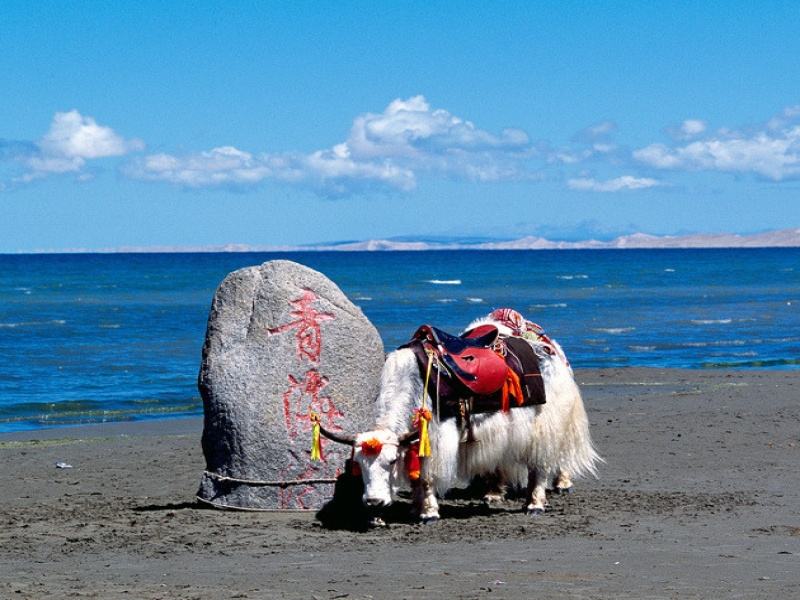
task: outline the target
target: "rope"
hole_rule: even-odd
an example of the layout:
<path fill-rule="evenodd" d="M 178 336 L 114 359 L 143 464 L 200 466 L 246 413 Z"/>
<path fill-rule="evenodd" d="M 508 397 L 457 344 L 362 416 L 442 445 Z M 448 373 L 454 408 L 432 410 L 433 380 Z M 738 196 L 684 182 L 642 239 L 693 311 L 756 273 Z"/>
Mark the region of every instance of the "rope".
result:
<path fill-rule="evenodd" d="M 291 485 L 312 484 L 335 484 L 337 479 L 331 478 L 303 479 L 299 480 L 270 481 L 260 480 L 253 480 L 231 477 L 222 475 L 204 470 L 204 474 L 213 479 L 220 481 L 225 481 L 245 484 L 257 486 L 266 486 L 287 487 Z"/>
<path fill-rule="evenodd" d="M 218 509 L 222 509 L 252 512 L 269 512 L 284 513 L 288 512 L 303 513 L 307 513 L 316 509 L 288 508 L 284 509 L 244 507 L 235 505 L 231 505 L 216 501 L 212 501 L 196 495 L 196 499 L 200 502 Z"/>
<path fill-rule="evenodd" d="M 440 416 L 441 412 L 440 405 L 440 372 L 441 370 L 438 365 L 438 359 L 437 361 L 436 386 L 436 422 L 438 426 L 440 423 Z"/>
<path fill-rule="evenodd" d="M 428 357 L 428 361 L 422 395 L 421 401 L 421 405 L 422 409 L 426 409 L 426 404 L 427 390 L 430 378 L 432 366 L 433 359 L 434 353 L 426 351 Z M 437 376 L 438 374 L 438 368 L 437 370 Z"/>

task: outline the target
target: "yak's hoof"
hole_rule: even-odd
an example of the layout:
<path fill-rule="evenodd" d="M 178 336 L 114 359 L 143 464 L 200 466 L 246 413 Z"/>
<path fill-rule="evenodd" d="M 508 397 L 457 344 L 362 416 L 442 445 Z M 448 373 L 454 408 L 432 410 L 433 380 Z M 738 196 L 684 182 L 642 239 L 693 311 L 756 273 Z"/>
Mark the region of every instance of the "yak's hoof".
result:
<path fill-rule="evenodd" d="M 440 520 L 440 516 L 432 516 L 428 517 L 425 517 L 421 519 L 422 524 L 425 525 L 435 525 Z"/>
<path fill-rule="evenodd" d="M 543 515 L 545 511 L 545 509 L 540 507 L 527 507 L 525 511 L 527 516 L 533 517 L 537 517 Z"/>
<path fill-rule="evenodd" d="M 572 493 L 572 487 L 567 487 L 569 488 L 557 488 L 554 490 L 556 494 L 563 494 L 568 495 Z"/>
<path fill-rule="evenodd" d="M 370 528 L 386 527 L 387 525 L 383 518 L 379 517 L 373 517 L 369 520 L 368 524 Z"/>

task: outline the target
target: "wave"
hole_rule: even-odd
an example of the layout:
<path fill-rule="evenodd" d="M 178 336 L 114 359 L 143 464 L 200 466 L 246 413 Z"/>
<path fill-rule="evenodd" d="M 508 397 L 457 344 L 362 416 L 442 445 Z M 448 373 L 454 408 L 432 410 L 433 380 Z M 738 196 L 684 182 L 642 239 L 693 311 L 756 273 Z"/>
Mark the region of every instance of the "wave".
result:
<path fill-rule="evenodd" d="M 435 300 L 440 303 L 453 303 L 457 301 L 456 299 L 452 298 L 443 298 Z"/>
<path fill-rule="evenodd" d="M 692 324 L 699 325 L 724 324 L 728 324 L 732 323 L 732 318 L 726 318 L 724 319 L 694 319 L 690 321 Z"/>
<path fill-rule="evenodd" d="M 430 280 L 426 280 L 426 282 L 436 285 L 461 285 L 463 280 L 458 279 L 446 280 L 432 279 Z"/>
<path fill-rule="evenodd" d="M 597 332 L 606 333 L 614 335 L 617 335 L 634 331 L 637 329 L 634 327 L 620 327 L 618 328 L 593 328 L 592 330 Z"/>
<path fill-rule="evenodd" d="M 627 347 L 632 351 L 637 352 L 651 352 L 656 350 L 656 346 L 636 345 L 631 345 Z"/>
<path fill-rule="evenodd" d="M 33 326 L 52 325 L 64 325 L 66 322 L 66 320 L 60 319 L 52 319 L 54 320 L 42 321 L 34 321 L 12 322 L 0 322 L 0 328 L 12 328 Z"/>
<path fill-rule="evenodd" d="M 665 267 L 664 272 L 668 272 L 671 273 L 676 272 L 676 270 L 672 268 L 666 268 Z"/>
<path fill-rule="evenodd" d="M 557 279 L 567 280 L 580 279 L 588 279 L 589 277 L 588 275 L 582 274 L 579 274 L 575 275 L 561 275 L 557 276 Z"/>
<path fill-rule="evenodd" d="M 479 304 L 484 302 L 484 298 L 474 297 L 467 297 L 466 300 L 471 303 Z"/>
<path fill-rule="evenodd" d="M 568 306 L 567 303 L 551 303 L 547 304 L 534 304 L 529 306 L 529 309 L 558 308 L 565 308 Z"/>
<path fill-rule="evenodd" d="M 372 297 L 366 296 L 356 296 L 352 299 L 359 301 L 372 301 L 373 299 Z"/>
<path fill-rule="evenodd" d="M 712 346 L 742 346 L 748 344 L 761 344 L 764 340 L 756 339 L 745 340 L 737 339 L 731 340 L 713 340 L 705 342 L 684 342 L 675 344 L 675 347 L 702 348 Z"/>
<path fill-rule="evenodd" d="M 150 400 L 136 400 L 109 408 L 105 402 L 93 400 L 79 400 L 56 402 L 29 402 L 3 406 L 0 407 L 0 431 L 9 431 L 17 428 L 15 424 L 31 424 L 42 426 L 66 425 L 115 421 L 131 421 L 141 419 L 198 414 L 202 412 L 202 404 L 199 397 L 170 402 L 156 399 Z"/>
<path fill-rule="evenodd" d="M 700 363 L 702 368 L 730 368 L 734 369 L 743 368 L 764 368 L 787 367 L 792 367 L 800 365 L 800 359 L 796 358 L 782 358 L 778 359 L 767 359 L 755 360 L 733 361 L 709 361 Z"/>

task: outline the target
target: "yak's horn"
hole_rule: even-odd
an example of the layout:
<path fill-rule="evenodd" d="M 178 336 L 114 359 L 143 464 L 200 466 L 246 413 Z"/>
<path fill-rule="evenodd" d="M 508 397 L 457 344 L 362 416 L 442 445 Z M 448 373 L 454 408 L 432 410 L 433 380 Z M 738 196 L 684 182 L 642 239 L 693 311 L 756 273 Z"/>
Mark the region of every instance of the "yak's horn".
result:
<path fill-rule="evenodd" d="M 343 434 L 333 433 L 320 426 L 320 433 L 325 437 L 331 440 L 345 445 L 354 446 L 355 444 L 355 434 Z"/>
<path fill-rule="evenodd" d="M 399 445 L 404 446 L 408 446 L 412 443 L 418 440 L 420 431 L 416 430 L 412 430 L 398 436 L 398 441 Z"/>

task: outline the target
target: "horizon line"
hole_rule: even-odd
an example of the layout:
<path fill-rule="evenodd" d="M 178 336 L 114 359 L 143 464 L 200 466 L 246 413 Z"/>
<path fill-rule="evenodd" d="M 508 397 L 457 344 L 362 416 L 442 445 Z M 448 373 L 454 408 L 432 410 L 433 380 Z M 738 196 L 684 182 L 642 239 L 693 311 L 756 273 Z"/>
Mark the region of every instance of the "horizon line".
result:
<path fill-rule="evenodd" d="M 391 252 L 458 251 L 587 250 L 687 249 L 782 248 L 800 247 L 800 228 L 789 228 L 746 235 L 733 233 L 709 233 L 678 235 L 654 235 L 639 232 L 620 236 L 607 241 L 592 239 L 576 241 L 558 241 L 536 236 L 525 236 L 514 239 L 497 239 L 493 241 L 457 241 L 473 239 L 477 236 L 421 236 L 416 240 L 407 236 L 399 236 L 392 238 L 274 246 L 231 243 L 219 245 L 152 246 L 121 246 L 113 248 L 76 248 L 0 251 L 0 255 L 122 254 L 283 253 L 324 252 Z M 452 242 L 426 241 L 426 239 L 450 237 Z"/>

